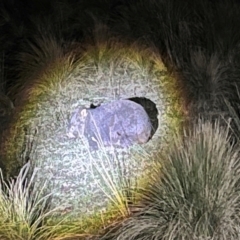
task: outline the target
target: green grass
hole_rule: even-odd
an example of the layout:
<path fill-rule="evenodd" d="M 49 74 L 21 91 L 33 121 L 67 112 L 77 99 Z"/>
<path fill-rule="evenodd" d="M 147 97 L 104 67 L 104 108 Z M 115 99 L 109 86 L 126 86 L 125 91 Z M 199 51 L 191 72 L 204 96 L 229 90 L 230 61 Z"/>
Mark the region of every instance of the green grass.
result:
<path fill-rule="evenodd" d="M 135 194 L 137 187 L 134 182 L 124 178 L 124 171 L 127 171 L 127 168 L 122 169 L 119 165 L 117 169 L 114 169 L 113 160 L 116 164 L 120 164 L 117 155 L 113 154 L 114 159 L 110 159 L 109 154 L 103 150 L 99 154 L 98 158 L 105 158 L 111 168 L 111 172 L 105 169 L 104 164 L 96 160 L 94 155 L 89 152 L 90 160 L 92 166 L 89 174 L 96 178 L 99 174 L 101 181 L 98 183 L 104 197 L 109 199 L 109 205 L 105 211 L 96 212 L 90 216 L 80 216 L 76 219 L 72 219 L 69 215 L 65 216 L 64 212 L 61 217 L 59 214 L 63 206 L 59 206 L 53 209 L 51 206 L 52 194 L 46 194 L 48 181 L 40 183 L 37 188 L 35 183 L 37 179 L 37 168 L 33 172 L 30 163 L 23 166 L 19 174 L 16 178 L 9 181 L 5 181 L 1 170 L 0 193 L 0 239 L 7 240 L 13 239 L 20 240 L 49 240 L 72 239 L 86 239 L 86 237 L 96 238 L 101 230 L 110 226 L 123 219 L 128 217 L 130 213 L 129 206 L 129 201 L 133 204 L 137 199 Z"/>
<path fill-rule="evenodd" d="M 239 226 L 240 228 L 240 194 L 239 183 L 240 177 L 239 146 L 234 147 L 229 144 L 229 133 L 228 129 L 221 129 L 218 123 L 208 123 L 199 122 L 191 132 L 186 132 L 182 140 L 181 136 L 176 137 L 172 146 L 165 156 L 159 156 L 159 161 L 162 161 L 161 170 L 155 170 L 151 177 L 152 183 L 148 189 L 144 190 L 144 195 L 141 207 L 139 212 L 127 220 L 107 235 L 101 239 L 110 239 L 133 240 L 138 239 L 142 240 L 153 239 L 209 239 L 213 240 L 222 239 L 239 239 L 240 235 Z"/>
<path fill-rule="evenodd" d="M 239 146 L 230 144 L 230 133 L 229 128 L 222 128 L 219 123 L 199 121 L 192 130 L 185 131 L 183 135 L 177 135 L 168 150 L 160 155 L 156 156 L 156 161 L 149 178 L 149 186 L 141 191 L 141 202 L 136 202 L 129 208 L 124 193 L 115 188 L 115 178 L 107 173 L 98 172 L 103 176 L 104 185 L 100 186 L 106 196 L 105 188 L 114 193 L 113 197 L 109 195 L 113 204 L 113 215 L 105 215 L 97 214 L 92 227 L 97 223 L 108 231 L 104 236 L 100 235 L 99 228 L 95 230 L 95 235 L 87 234 L 90 225 L 89 219 L 82 219 L 86 234 L 81 232 L 78 224 L 68 224 L 69 219 L 62 219 L 52 227 L 51 220 L 58 209 L 48 210 L 48 204 L 51 199 L 51 195 L 43 196 L 44 182 L 40 189 L 35 189 L 34 180 L 35 172 L 29 177 L 30 164 L 24 166 L 16 179 L 6 183 L 1 176 L 0 195 L 0 239 L 33 240 L 87 239 L 91 237 L 95 239 L 127 239 L 131 240 L 140 239 L 212 239 L 238 239 L 240 235 L 240 191 L 239 187 L 240 177 Z M 93 157 L 93 169 L 99 169 Z M 131 213 L 135 203 L 138 208 L 132 215 Z"/>

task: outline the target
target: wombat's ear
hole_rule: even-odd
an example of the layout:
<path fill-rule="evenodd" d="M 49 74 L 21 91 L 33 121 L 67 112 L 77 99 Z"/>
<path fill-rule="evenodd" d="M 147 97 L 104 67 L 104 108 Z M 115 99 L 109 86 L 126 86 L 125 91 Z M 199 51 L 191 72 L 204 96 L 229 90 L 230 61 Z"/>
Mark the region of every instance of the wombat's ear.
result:
<path fill-rule="evenodd" d="M 82 117 L 86 117 L 87 115 L 87 111 L 88 110 L 84 109 L 80 111 L 80 116 Z"/>

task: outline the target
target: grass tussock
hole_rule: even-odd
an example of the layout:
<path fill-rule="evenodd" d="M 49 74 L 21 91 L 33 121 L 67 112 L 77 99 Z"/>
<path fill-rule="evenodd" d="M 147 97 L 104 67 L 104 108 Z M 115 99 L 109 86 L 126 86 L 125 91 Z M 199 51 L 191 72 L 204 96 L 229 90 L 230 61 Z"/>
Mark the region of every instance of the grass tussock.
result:
<path fill-rule="evenodd" d="M 0 233 L 1 239 L 33 239 L 39 234 L 45 232 L 38 229 L 43 222 L 46 215 L 43 211 L 47 204 L 47 197 L 42 199 L 38 199 L 38 193 L 33 194 L 31 189 L 33 184 L 34 174 L 30 179 L 27 185 L 27 173 L 29 169 L 29 163 L 21 170 L 17 178 L 8 182 L 3 181 L 2 171 L 1 173 L 0 196 Z"/>
<path fill-rule="evenodd" d="M 55 240 L 65 239 L 69 237 L 73 237 L 73 232 L 76 232 L 76 229 L 79 229 L 79 226 L 65 226 L 64 222 L 64 218 L 56 224 L 52 225 L 49 219 L 54 219 L 54 213 L 59 209 L 55 208 L 50 210 L 48 206 L 51 198 L 51 194 L 42 194 L 45 190 L 46 184 L 42 183 L 41 189 L 36 189 L 34 186 L 36 171 L 32 173 L 30 178 L 28 179 L 30 171 L 30 165 L 28 162 L 21 170 L 17 178 L 7 182 L 3 178 L 2 172 L 1 170 L 0 187 L 0 239 L 3 240 Z M 74 234 L 74 237 L 86 237 L 86 234 Z"/>
<path fill-rule="evenodd" d="M 96 212 L 90 216 L 78 215 L 77 219 L 70 215 L 65 215 L 69 209 L 63 210 L 66 206 L 63 204 L 52 206 L 54 199 L 54 189 L 49 194 L 48 181 L 37 184 L 37 180 L 40 169 L 38 166 L 32 173 L 31 163 L 24 165 L 16 178 L 8 181 L 5 180 L 1 170 L 0 189 L 0 239 L 8 240 L 12 239 L 21 240 L 51 240 L 80 239 L 96 239 L 99 233 L 103 230 L 129 216 L 130 212 L 130 205 L 138 201 L 137 196 L 137 181 L 126 165 L 123 159 L 119 160 L 115 152 L 112 154 L 113 160 L 107 152 L 103 149 L 98 157 L 103 161 L 98 162 L 89 150 L 89 156 L 90 168 L 88 174 L 92 176 L 101 192 L 101 197 L 97 196 L 98 201 L 92 200 L 93 204 L 97 205 L 106 200 L 110 203 L 100 211 L 95 210 Z M 80 198 L 84 203 L 84 195 L 82 194 Z M 74 210 L 72 215 L 77 214 Z M 131 179 L 126 176 L 131 175 Z M 104 160 L 108 161 L 104 164 Z M 109 169 L 105 165 L 107 164 Z"/>
<path fill-rule="evenodd" d="M 180 136 L 176 137 L 173 145 L 170 149 L 162 164 L 160 172 L 158 170 L 151 176 L 153 184 L 145 191 L 141 211 L 127 220 L 112 232 L 105 235 L 102 239 L 125 239 L 132 240 L 139 239 L 143 240 L 150 239 L 209 239 L 213 240 L 218 239 L 239 239 L 240 235 L 239 227 L 240 223 L 240 193 L 239 184 L 240 176 L 239 147 L 234 147 L 229 144 L 229 133 L 228 129 L 222 129 L 218 123 L 200 123 L 193 129 L 193 131 L 185 135 L 183 139 Z"/>

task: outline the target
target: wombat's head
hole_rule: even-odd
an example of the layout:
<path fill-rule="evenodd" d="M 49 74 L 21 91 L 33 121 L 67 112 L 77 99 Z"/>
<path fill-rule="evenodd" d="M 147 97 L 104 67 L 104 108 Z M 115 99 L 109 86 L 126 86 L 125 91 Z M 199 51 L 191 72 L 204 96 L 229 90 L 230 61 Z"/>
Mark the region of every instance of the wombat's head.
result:
<path fill-rule="evenodd" d="M 70 118 L 68 126 L 67 133 L 66 135 L 70 138 L 76 138 L 84 135 L 84 129 L 87 115 L 88 115 L 87 109 L 83 108 L 79 108 L 75 110 Z"/>

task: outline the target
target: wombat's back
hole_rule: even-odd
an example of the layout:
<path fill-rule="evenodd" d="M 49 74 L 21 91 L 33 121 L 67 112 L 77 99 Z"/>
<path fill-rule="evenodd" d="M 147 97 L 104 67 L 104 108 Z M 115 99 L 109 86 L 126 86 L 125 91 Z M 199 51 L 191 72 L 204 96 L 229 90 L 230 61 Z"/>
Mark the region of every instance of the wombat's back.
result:
<path fill-rule="evenodd" d="M 145 143 L 149 140 L 151 132 L 151 123 L 149 118 L 145 110 L 141 105 L 134 102 L 130 100 L 116 100 L 99 106 L 93 109 L 85 109 L 81 108 L 75 111 L 70 121 L 69 129 L 75 132 L 74 136 L 76 136 L 76 130 L 78 135 L 84 135 L 88 140 L 90 147 L 96 148 L 100 145 L 106 146 L 110 146 L 127 147 L 132 145 L 136 143 L 141 144 Z"/>
<path fill-rule="evenodd" d="M 125 147 L 130 146 L 136 143 L 140 144 L 145 143 L 149 140 L 151 132 L 151 123 L 149 118 L 145 110 L 141 105 L 134 102 L 130 100 L 117 100 L 109 103 L 103 104 L 96 108 L 89 111 L 90 115 L 88 123 L 86 121 L 85 135 L 91 132 L 91 137 L 95 138 L 102 141 L 105 146 L 114 146 Z"/>

